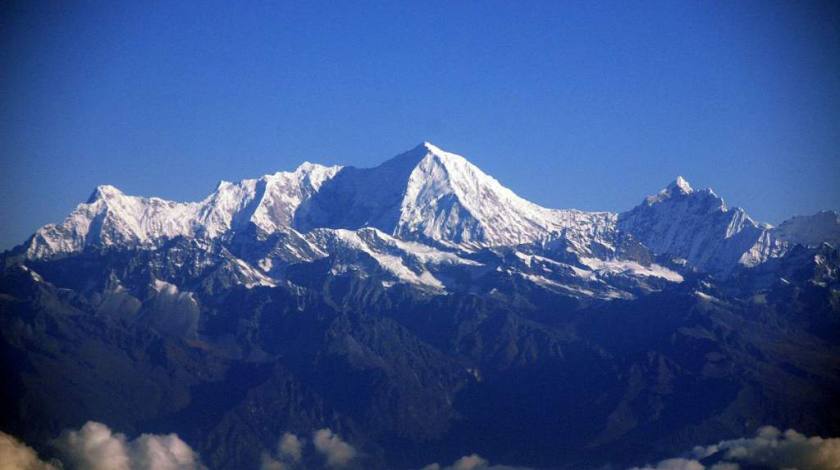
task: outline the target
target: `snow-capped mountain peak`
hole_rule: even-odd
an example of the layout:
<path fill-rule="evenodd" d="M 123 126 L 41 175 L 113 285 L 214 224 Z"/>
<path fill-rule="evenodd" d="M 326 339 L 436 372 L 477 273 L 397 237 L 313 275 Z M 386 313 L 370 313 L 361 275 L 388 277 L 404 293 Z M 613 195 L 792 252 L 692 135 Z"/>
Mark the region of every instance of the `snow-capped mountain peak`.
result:
<path fill-rule="evenodd" d="M 694 193 L 695 191 L 687 180 L 681 176 L 677 176 L 675 180 L 656 194 L 646 197 L 644 201 L 648 204 L 653 204 L 664 201 L 673 197 L 686 196 Z M 707 190 L 707 192 L 711 192 L 711 190 Z"/>
<path fill-rule="evenodd" d="M 356 230 L 365 227 L 372 227 L 398 237 L 465 249 L 539 242 L 561 237 L 575 240 L 572 245 L 587 252 L 587 245 L 611 229 L 615 214 L 548 209 L 523 199 L 460 155 L 446 151 L 426 141 L 412 149 L 391 159 L 376 167 L 363 169 L 348 167 L 341 170 L 308 201 L 301 205 L 295 216 L 295 228 L 304 232 L 321 227 Z"/>
<path fill-rule="evenodd" d="M 740 208 L 728 208 L 725 202 L 710 189 L 694 190 L 685 179 L 679 177 L 656 195 L 648 196 L 642 205 L 620 215 L 618 226 L 620 230 L 631 234 L 657 254 L 664 254 L 685 259 L 693 266 L 711 272 L 725 273 L 739 264 L 750 264 L 769 255 L 769 248 L 762 246 L 756 249 L 765 228 L 754 221 Z M 752 250 L 761 252 L 747 261 L 743 256 Z"/>
<path fill-rule="evenodd" d="M 281 240 L 296 240 L 294 247 L 276 247 L 285 258 L 272 261 L 287 262 L 312 258 L 299 253 L 329 253 L 329 247 L 318 244 L 330 237 L 307 239 L 314 230 L 376 230 L 398 240 L 458 253 L 517 246 L 526 252 L 536 250 L 574 264 L 583 259 L 619 260 L 626 255 L 632 260 L 645 259 L 647 253 L 682 259 L 696 269 L 725 274 L 738 266 L 754 266 L 785 252 L 791 244 L 813 245 L 821 241 L 836 242 L 840 228 L 836 212 L 793 220 L 777 230 L 753 221 L 741 208 L 730 208 L 710 189 L 696 190 L 681 176 L 633 209 L 622 214 L 549 209 L 523 199 L 462 156 L 425 142 L 372 168 L 328 166 L 305 162 L 296 168 L 238 182 L 220 182 L 215 191 L 201 201 L 188 203 L 127 195 L 111 185 L 98 186 L 86 203 L 80 204 L 61 224 L 44 226 L 33 235 L 24 250 L 29 258 L 45 258 L 75 253 L 90 247 L 154 248 L 176 237 L 226 241 L 256 226 L 256 234 L 264 240 L 278 234 Z"/>
<path fill-rule="evenodd" d="M 122 191 L 112 185 L 104 184 L 96 187 L 88 199 L 87 203 L 92 203 L 97 200 L 106 199 L 123 196 L 124 194 Z"/>
<path fill-rule="evenodd" d="M 574 238 L 582 231 L 591 239 L 594 231 L 608 229 L 612 215 L 608 213 L 589 213 L 549 209 L 525 200 L 458 154 L 447 152 L 429 143 L 420 146 L 427 151 L 411 173 L 401 202 L 400 218 L 393 232 L 399 236 L 424 239 L 470 247 L 512 245 L 542 241 L 567 230 Z"/>

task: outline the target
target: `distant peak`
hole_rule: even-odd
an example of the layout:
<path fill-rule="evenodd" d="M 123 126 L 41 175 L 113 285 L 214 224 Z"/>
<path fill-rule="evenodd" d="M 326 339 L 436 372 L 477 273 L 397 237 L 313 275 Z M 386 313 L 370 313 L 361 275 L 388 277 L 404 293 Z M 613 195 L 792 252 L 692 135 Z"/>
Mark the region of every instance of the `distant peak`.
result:
<path fill-rule="evenodd" d="M 686 179 L 681 176 L 677 176 L 675 180 L 667 186 L 667 190 L 673 191 L 674 190 L 678 190 L 684 194 L 689 194 L 694 191 L 692 187 Z"/>
<path fill-rule="evenodd" d="M 677 176 L 675 180 L 671 182 L 668 186 L 654 195 L 649 196 L 644 200 L 649 204 L 657 203 L 668 199 L 676 195 L 689 195 L 694 193 L 694 190 L 687 180 L 681 176 Z"/>
<path fill-rule="evenodd" d="M 98 185 L 95 189 L 89 198 L 87 202 L 92 203 L 98 200 L 107 199 L 115 197 L 122 196 L 123 194 L 119 189 L 111 185 Z"/>

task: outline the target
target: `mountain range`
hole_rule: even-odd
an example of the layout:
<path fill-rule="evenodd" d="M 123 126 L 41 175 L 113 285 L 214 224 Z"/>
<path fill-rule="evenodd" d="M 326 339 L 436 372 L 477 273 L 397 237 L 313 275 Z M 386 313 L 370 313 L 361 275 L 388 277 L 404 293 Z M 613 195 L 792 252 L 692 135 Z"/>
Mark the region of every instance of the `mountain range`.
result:
<path fill-rule="evenodd" d="M 412 468 L 477 452 L 494 462 L 538 468 L 616 468 L 646 463 L 700 445 L 751 434 L 760 426 L 792 427 L 809 434 L 840 435 L 840 213 L 831 210 L 792 218 L 776 227 L 753 220 L 742 208 L 730 207 L 712 189 L 694 189 L 682 176 L 622 214 L 545 208 L 520 197 L 461 156 L 424 143 L 371 169 L 302 163 L 297 169 L 233 183 L 223 181 L 203 201 L 186 203 L 126 195 L 113 186 L 100 186 L 62 222 L 41 227 L 23 244 L 2 254 L 0 318 L 3 377 L 0 427 L 49 455 L 59 432 L 93 419 L 128 433 L 177 432 L 211 468 L 259 468 L 261 456 L 288 431 L 304 435 L 328 426 L 360 451 L 350 468 Z M 304 456 L 301 465 L 315 467 L 317 456 Z"/>

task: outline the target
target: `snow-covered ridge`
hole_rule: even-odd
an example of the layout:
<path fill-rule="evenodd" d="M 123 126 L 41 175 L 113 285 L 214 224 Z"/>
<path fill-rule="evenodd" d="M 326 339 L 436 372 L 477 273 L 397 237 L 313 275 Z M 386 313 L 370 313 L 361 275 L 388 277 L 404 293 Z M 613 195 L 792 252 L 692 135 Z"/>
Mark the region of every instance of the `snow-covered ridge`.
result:
<path fill-rule="evenodd" d="M 478 262 L 463 258 L 456 253 L 441 250 L 423 244 L 400 240 L 373 228 L 365 228 L 353 231 L 344 229 L 316 229 L 307 235 L 314 243 L 325 248 L 333 257 L 332 274 L 339 274 L 352 270 L 363 268 L 364 262 L 357 259 L 360 253 L 369 256 L 375 265 L 386 273 L 388 278 L 385 282 L 401 282 L 436 290 L 443 290 L 445 285 L 431 272 L 442 266 L 464 266 L 473 267 L 482 266 Z"/>
<path fill-rule="evenodd" d="M 213 193 L 200 202 L 175 202 L 153 197 L 148 198 L 126 195 L 113 186 L 105 185 L 97 187 L 87 202 L 81 204 L 60 224 L 49 224 L 39 229 L 28 243 L 27 256 L 34 258 L 42 258 L 81 251 L 88 246 L 107 246 L 116 245 L 149 247 L 178 236 L 215 238 L 250 222 L 266 232 L 272 232 L 290 227 L 294 211 L 300 203 L 317 191 L 323 183 L 333 177 L 342 168 L 305 163 L 292 172 L 280 172 L 255 179 L 244 180 L 238 183 L 221 182 Z"/>
<path fill-rule="evenodd" d="M 645 198 L 645 202 L 649 205 L 669 199 L 678 195 L 688 195 L 694 193 L 694 190 L 687 180 L 681 176 L 677 176 L 677 178 L 665 188 L 655 195 L 652 195 Z"/>
<path fill-rule="evenodd" d="M 739 260 L 739 264 L 750 267 L 756 266 L 771 258 L 775 258 L 783 255 L 795 245 L 816 248 L 823 244 L 827 244 L 833 247 L 840 247 L 840 214 L 836 211 L 822 211 L 810 216 L 796 216 L 785 221 L 777 227 L 763 226 L 764 229 L 754 244 Z"/>
<path fill-rule="evenodd" d="M 245 262 L 255 285 L 270 285 L 273 276 L 289 263 L 306 262 L 349 250 L 366 253 L 399 281 L 438 288 L 443 284 L 434 277 L 435 266 L 448 264 L 470 265 L 463 256 L 498 247 L 517 247 L 564 262 L 561 272 L 591 267 L 582 260 L 600 260 L 597 273 L 611 273 L 624 265 L 620 272 L 639 277 L 658 277 L 675 283 L 680 277 L 651 264 L 651 255 L 686 261 L 688 268 L 725 274 L 740 266 L 754 266 L 786 253 L 793 244 L 811 246 L 826 242 L 836 245 L 840 239 L 840 218 L 836 212 L 824 212 L 811 217 L 794 218 L 777 228 L 755 222 L 741 208 L 730 208 L 710 189 L 694 189 L 682 176 L 634 208 L 622 214 L 544 208 L 522 198 L 464 158 L 426 142 L 371 169 L 302 163 L 297 169 L 233 183 L 223 181 L 204 201 L 186 203 L 126 195 L 112 186 L 100 186 L 61 223 L 41 227 L 25 246 L 29 259 L 45 259 L 81 251 L 87 248 L 112 246 L 152 248 L 179 236 L 205 240 L 230 240 L 243 231 L 255 229 L 260 237 L 282 236 L 269 251 Z"/>
<path fill-rule="evenodd" d="M 799 244 L 806 246 L 814 246 L 824 243 L 828 243 L 835 247 L 840 246 L 840 212 L 836 211 L 822 211 L 810 216 L 798 216 L 788 219 L 777 227 L 775 231 L 777 237 L 788 242 Z"/>
<path fill-rule="evenodd" d="M 655 253 L 685 259 L 690 266 L 700 270 L 721 274 L 727 274 L 739 266 L 752 267 L 784 255 L 794 244 L 814 248 L 824 242 L 836 245 L 840 240 L 840 214 L 832 211 L 824 211 L 812 216 L 795 217 L 786 221 L 777 228 L 754 221 L 742 208 L 729 208 L 724 200 L 710 189 L 694 190 L 684 178 L 679 177 L 656 195 L 649 196 L 638 206 L 627 212 L 620 214 L 618 220 L 618 230 L 632 235 Z"/>

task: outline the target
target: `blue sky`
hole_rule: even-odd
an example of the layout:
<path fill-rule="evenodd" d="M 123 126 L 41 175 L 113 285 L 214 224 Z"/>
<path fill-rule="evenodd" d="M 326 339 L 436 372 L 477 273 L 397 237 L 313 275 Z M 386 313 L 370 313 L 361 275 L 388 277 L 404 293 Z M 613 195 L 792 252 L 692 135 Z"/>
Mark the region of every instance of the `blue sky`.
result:
<path fill-rule="evenodd" d="M 98 184 L 110 183 L 129 193 L 195 201 L 209 193 L 219 179 L 235 180 L 296 167 L 302 160 L 370 167 L 425 140 L 463 155 L 521 195 L 545 206 L 624 211 L 680 174 L 697 186 L 711 186 L 731 204 L 745 207 L 756 219 L 776 223 L 789 216 L 840 207 L 840 8 L 836 2 L 680 2 L 660 2 L 186 2 L 4 2 L 0 16 L 0 194 L 0 249 L 20 243 L 41 224 L 59 221 Z"/>

